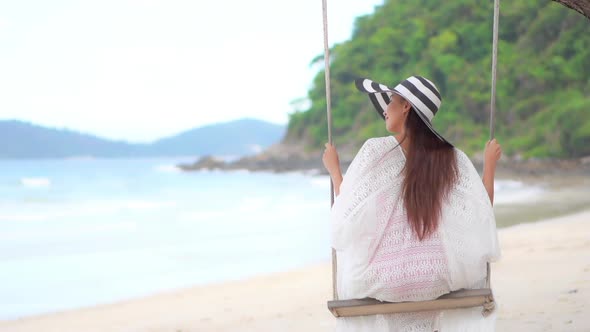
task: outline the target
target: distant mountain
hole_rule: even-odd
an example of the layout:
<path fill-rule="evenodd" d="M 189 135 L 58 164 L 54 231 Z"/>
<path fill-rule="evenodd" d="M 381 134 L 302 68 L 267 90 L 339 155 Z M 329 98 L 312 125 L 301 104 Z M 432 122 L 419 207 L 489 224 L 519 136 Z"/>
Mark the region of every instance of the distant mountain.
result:
<path fill-rule="evenodd" d="M 52 129 L 18 121 L 11 120 L 9 121 L 0 121 L 0 159 L 13 158 L 17 159 L 22 158 L 59 158 L 75 156 L 86 156 L 119 157 L 133 155 L 137 146 L 128 143 L 102 139 L 98 137 L 69 130 L 61 129 Z"/>
<path fill-rule="evenodd" d="M 59 158 L 83 156 L 106 157 L 138 157 L 161 156 L 198 155 L 230 155 L 241 156 L 256 153 L 281 140 L 285 132 L 285 127 L 254 119 L 244 119 L 235 121 L 205 126 L 186 131 L 174 136 L 158 140 L 150 144 L 134 144 L 121 141 L 110 140 L 70 130 L 49 128 L 14 120 L 0 121 L 0 159 L 43 158 Z"/>
<path fill-rule="evenodd" d="M 285 133 L 287 127 L 253 119 L 242 119 L 231 122 L 211 125 L 190 130 L 171 137 L 162 139 L 155 142 L 148 147 L 154 153 L 159 154 L 184 155 L 189 154 L 196 155 L 243 155 L 256 153 L 269 146 L 280 141 Z"/>

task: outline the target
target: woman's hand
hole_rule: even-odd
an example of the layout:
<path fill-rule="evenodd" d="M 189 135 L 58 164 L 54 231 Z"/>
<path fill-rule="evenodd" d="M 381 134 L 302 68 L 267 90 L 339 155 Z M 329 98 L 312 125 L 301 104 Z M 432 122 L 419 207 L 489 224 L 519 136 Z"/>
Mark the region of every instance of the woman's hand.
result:
<path fill-rule="evenodd" d="M 484 154 L 484 165 L 493 167 L 495 170 L 496 163 L 500 158 L 502 153 L 501 146 L 497 143 L 496 139 L 492 139 L 486 143 Z"/>
<path fill-rule="evenodd" d="M 340 168 L 339 159 L 337 151 L 335 147 L 329 143 L 325 143 L 325 150 L 323 154 L 322 160 L 325 167 L 330 174 L 331 175 L 335 175 L 340 173 Z"/>
<path fill-rule="evenodd" d="M 335 147 L 327 142 L 324 147 L 326 147 L 322 157 L 323 164 L 328 171 L 331 177 L 332 181 L 334 185 L 334 191 L 336 196 L 338 196 L 340 191 L 340 186 L 343 180 L 342 174 L 341 172 L 338 154 Z"/>
<path fill-rule="evenodd" d="M 494 197 L 494 182 L 496 166 L 497 161 L 500 159 L 502 153 L 500 145 L 497 143 L 496 139 L 492 139 L 486 143 L 484 154 L 484 161 L 483 182 L 491 202 L 493 205 Z"/>

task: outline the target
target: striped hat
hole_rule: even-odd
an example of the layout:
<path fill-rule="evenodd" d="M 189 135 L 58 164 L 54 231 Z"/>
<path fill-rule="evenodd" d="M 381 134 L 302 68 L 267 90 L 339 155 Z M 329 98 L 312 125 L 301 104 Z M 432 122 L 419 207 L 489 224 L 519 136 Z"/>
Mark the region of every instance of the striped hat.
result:
<path fill-rule="evenodd" d="M 429 80 L 420 76 L 411 76 L 393 88 L 384 85 L 365 78 L 360 78 L 355 81 L 356 86 L 361 92 L 368 93 L 370 99 L 380 116 L 384 118 L 384 114 L 391 99 L 392 94 L 395 93 L 407 100 L 413 107 L 419 117 L 439 139 L 450 144 L 446 139 L 435 130 L 432 124 L 432 120 L 440 107 L 442 98 L 436 86 Z"/>

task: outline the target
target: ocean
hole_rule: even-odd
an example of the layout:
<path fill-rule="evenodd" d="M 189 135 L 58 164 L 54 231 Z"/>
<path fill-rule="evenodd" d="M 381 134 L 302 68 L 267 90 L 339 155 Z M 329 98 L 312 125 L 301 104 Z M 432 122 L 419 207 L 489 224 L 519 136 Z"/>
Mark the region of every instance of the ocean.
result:
<path fill-rule="evenodd" d="M 0 321 L 112 302 L 192 286 L 242 279 L 257 275 L 288 270 L 329 261 L 331 254 L 329 239 L 329 177 L 295 172 L 285 174 L 211 171 L 181 172 L 173 165 L 193 160 L 178 158 L 174 159 L 92 159 L 0 161 Z M 506 204 L 529 199 L 543 190 L 510 180 L 497 180 L 496 185 L 496 204 Z"/>

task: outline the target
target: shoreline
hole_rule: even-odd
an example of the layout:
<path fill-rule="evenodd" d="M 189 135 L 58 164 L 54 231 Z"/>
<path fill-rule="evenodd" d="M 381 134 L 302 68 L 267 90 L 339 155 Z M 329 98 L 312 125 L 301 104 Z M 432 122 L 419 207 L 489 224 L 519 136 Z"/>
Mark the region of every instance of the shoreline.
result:
<path fill-rule="evenodd" d="M 493 207 L 496 217 L 497 228 L 502 228 L 518 224 L 527 224 L 580 212 L 590 208 L 590 176 L 570 175 L 566 177 L 547 176 L 537 177 L 511 177 L 510 179 L 522 182 L 526 185 L 539 188 L 542 192 L 533 199 L 521 202 L 516 202 L 509 204 L 497 204 Z M 505 174 L 499 173 L 498 177 L 504 178 Z"/>
<path fill-rule="evenodd" d="M 295 270 L 253 277 L 245 280 L 224 282 L 171 291 L 115 303 L 27 317 L 8 321 L 0 321 L 0 331 L 125 331 L 232 331 L 236 329 L 246 331 L 299 331 L 303 330 L 316 331 L 330 330 L 336 322 L 325 306 L 331 295 L 331 265 L 328 262 Z M 500 262 L 493 264 L 492 283 L 499 305 L 498 331 L 553 330 L 584 331 L 590 328 L 590 208 L 580 212 L 537 222 L 508 226 L 499 230 L 502 255 Z"/>
<path fill-rule="evenodd" d="M 322 174 L 327 174 L 321 162 L 322 151 L 307 151 L 303 145 L 285 144 L 281 143 L 273 146 L 258 154 L 245 156 L 233 161 L 228 161 L 209 155 L 204 156 L 191 163 L 178 164 L 177 168 L 187 172 L 203 170 L 224 170 L 228 171 L 241 169 L 253 172 L 264 172 L 285 173 L 285 172 L 318 170 Z M 517 156 L 513 157 L 503 156 L 498 164 L 497 173 L 504 173 L 517 176 L 532 177 L 565 175 L 582 176 L 590 176 L 590 156 L 586 156 L 569 159 L 523 159 Z M 340 162 L 344 173 L 352 161 L 357 150 L 349 146 L 343 146 L 340 152 Z M 483 152 L 469 157 L 479 172 L 483 168 Z"/>

